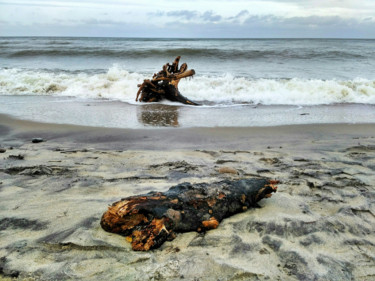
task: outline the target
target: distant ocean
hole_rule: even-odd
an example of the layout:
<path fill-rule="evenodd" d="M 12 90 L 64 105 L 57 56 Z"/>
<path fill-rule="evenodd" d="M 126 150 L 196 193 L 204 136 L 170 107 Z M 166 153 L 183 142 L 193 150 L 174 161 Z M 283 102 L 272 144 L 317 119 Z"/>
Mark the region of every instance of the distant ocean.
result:
<path fill-rule="evenodd" d="M 375 40 L 327 39 L 140 39 L 118 38 L 66 38 L 44 37 L 0 37 L 0 98 L 3 102 L 0 113 L 12 114 L 6 102 L 10 100 L 14 103 L 14 97 L 34 97 L 69 98 L 75 100 L 116 101 L 132 105 L 136 104 L 135 99 L 138 84 L 160 70 L 165 63 L 173 61 L 176 56 L 181 55 L 181 62 L 185 62 L 197 72 L 194 78 L 181 81 L 179 87 L 182 94 L 206 107 L 223 107 L 243 105 L 262 106 L 295 106 L 342 105 L 349 104 L 370 106 L 375 105 Z"/>

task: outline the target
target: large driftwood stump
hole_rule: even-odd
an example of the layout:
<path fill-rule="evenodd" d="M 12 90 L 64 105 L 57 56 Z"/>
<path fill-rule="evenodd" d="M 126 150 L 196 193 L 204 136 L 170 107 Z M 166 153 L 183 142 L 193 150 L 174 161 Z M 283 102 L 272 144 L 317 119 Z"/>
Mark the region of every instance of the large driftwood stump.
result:
<path fill-rule="evenodd" d="M 226 180 L 211 184 L 205 183 L 196 184 L 184 183 L 172 187 L 166 192 L 152 192 L 142 195 L 128 197 L 112 204 L 102 216 L 101 225 L 104 230 L 126 236 L 131 241 L 133 250 L 146 251 L 161 246 L 167 239 L 172 241 L 175 236 L 174 232 L 203 231 L 216 228 L 221 220 L 234 214 L 245 211 L 250 207 L 258 207 L 257 202 L 266 197 L 270 197 L 272 192 L 276 192 L 278 181 L 273 181 L 262 179 L 244 179 L 236 181 Z"/>
<path fill-rule="evenodd" d="M 178 84 L 180 79 L 192 76 L 196 73 L 193 69 L 187 71 L 187 64 L 183 63 L 179 69 L 179 64 L 180 56 L 178 56 L 172 64 L 167 63 L 160 72 L 154 74 L 153 78 L 151 80 L 147 79 L 141 84 L 138 85 L 139 89 L 136 97 L 136 101 L 147 102 L 157 102 L 163 99 L 167 99 L 171 101 L 175 101 L 180 102 L 184 104 L 194 105 L 198 105 L 198 104 L 181 95 L 178 89 Z"/>

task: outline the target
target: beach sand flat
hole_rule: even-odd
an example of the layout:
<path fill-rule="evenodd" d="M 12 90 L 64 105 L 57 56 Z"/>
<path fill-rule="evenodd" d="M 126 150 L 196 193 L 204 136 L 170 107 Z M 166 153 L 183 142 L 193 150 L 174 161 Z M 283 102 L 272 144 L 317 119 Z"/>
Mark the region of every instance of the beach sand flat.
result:
<path fill-rule="evenodd" d="M 375 280 L 375 132 L 373 124 L 332 124 L 245 128 L 189 128 L 141 129 L 113 129 L 39 123 L 14 119 L 0 114 L 0 144 L 6 151 L 0 154 L 0 276 L 32 280 L 294 280 Z M 278 192 L 269 199 L 260 201 L 262 208 L 252 209 L 224 220 L 217 229 L 202 233 L 193 232 L 178 234 L 175 240 L 163 244 L 161 248 L 147 252 L 134 252 L 124 237 L 103 231 L 99 224 L 101 216 L 110 204 L 124 197 L 148 192 L 152 190 L 165 191 L 171 186 L 184 182 L 213 182 L 222 179 L 238 179 L 247 177 L 263 177 L 280 180 Z M 45 142 L 31 143 L 32 138 L 42 137 Z"/>

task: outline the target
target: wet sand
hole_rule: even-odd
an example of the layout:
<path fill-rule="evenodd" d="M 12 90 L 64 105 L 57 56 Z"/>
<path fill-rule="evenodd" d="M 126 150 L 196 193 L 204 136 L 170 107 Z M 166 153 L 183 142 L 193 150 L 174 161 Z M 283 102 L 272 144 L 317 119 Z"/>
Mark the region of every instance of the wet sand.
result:
<path fill-rule="evenodd" d="M 154 129 L 114 129 L 38 123 L 13 119 L 0 114 L 0 146 L 6 150 L 0 154 L 0 276 L 7 278 L 15 277 L 31 280 L 277 280 L 375 280 L 375 124 L 358 125 L 337 124 L 244 128 L 176 128 Z M 101 216 L 109 204 L 124 197 L 156 190 L 164 191 L 174 185 L 184 182 L 213 182 L 223 179 L 239 179 L 249 177 L 261 177 L 280 180 L 278 192 L 269 199 L 260 202 L 261 209 L 252 209 L 224 220 L 217 229 L 202 233 L 192 232 L 179 234 L 175 240 L 164 243 L 161 248 L 147 252 L 134 252 L 124 237 L 103 231 L 99 224 Z M 37 137 L 45 139 L 40 143 L 30 142 Z"/>
<path fill-rule="evenodd" d="M 283 105 L 260 105 L 250 104 L 198 106 L 184 106 L 179 104 L 147 103 L 130 104 L 118 101 L 87 99 L 78 99 L 71 97 L 43 96 L 0 96 L 0 114 L 5 114 L 26 120 L 32 120 L 38 122 L 44 122 L 113 128 L 119 128 L 136 129 L 168 127 L 183 128 L 189 128 L 238 127 L 257 127 L 314 124 L 340 123 L 355 124 L 373 123 L 375 119 L 375 105 L 363 104 L 337 104 L 309 106 Z"/>

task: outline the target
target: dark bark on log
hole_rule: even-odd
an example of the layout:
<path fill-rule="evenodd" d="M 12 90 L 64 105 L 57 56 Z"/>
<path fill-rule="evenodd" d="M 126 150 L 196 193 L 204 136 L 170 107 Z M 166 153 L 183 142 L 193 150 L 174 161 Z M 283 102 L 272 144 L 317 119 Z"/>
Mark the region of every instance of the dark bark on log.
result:
<path fill-rule="evenodd" d="M 143 83 L 138 85 L 139 89 L 136 96 L 136 101 L 147 102 L 157 102 L 163 99 L 167 99 L 171 101 L 175 101 L 180 102 L 184 104 L 195 105 L 199 105 L 180 94 L 178 88 L 178 84 L 180 79 L 193 76 L 196 72 L 192 69 L 187 71 L 187 64 L 183 63 L 180 68 L 178 68 L 180 57 L 179 55 L 171 65 L 168 63 L 163 66 L 163 70 L 154 75 L 152 80 L 145 79 Z"/>
<path fill-rule="evenodd" d="M 232 181 L 226 180 L 211 184 L 205 183 L 196 184 L 184 183 L 172 187 L 166 192 L 152 192 L 142 195 L 128 197 L 112 204 L 102 216 L 101 225 L 104 230 L 126 236 L 131 241 L 133 250 L 144 251 L 159 247 L 168 239 L 173 239 L 175 236 L 174 232 L 203 231 L 216 228 L 221 220 L 236 213 L 242 212 L 251 207 L 258 207 L 257 202 L 266 197 L 270 197 L 272 192 L 276 192 L 278 181 L 273 181 L 262 179 L 242 179 L 244 180 Z"/>
<path fill-rule="evenodd" d="M 184 104 L 195 105 L 200 105 L 192 101 L 180 94 L 178 88 L 171 84 L 169 84 L 164 87 L 165 91 L 165 98 L 171 101 L 176 101 Z"/>

